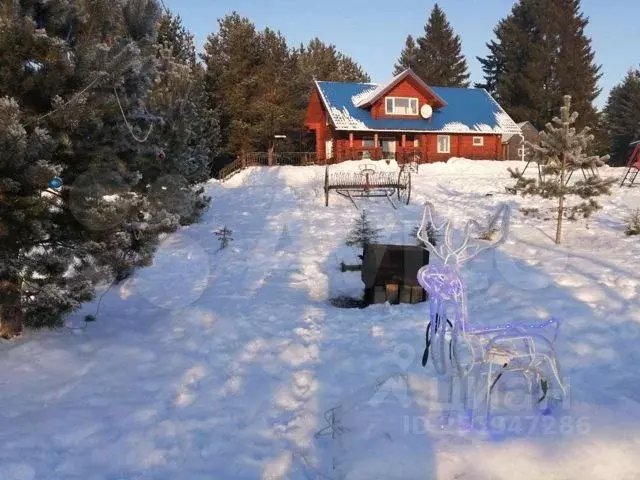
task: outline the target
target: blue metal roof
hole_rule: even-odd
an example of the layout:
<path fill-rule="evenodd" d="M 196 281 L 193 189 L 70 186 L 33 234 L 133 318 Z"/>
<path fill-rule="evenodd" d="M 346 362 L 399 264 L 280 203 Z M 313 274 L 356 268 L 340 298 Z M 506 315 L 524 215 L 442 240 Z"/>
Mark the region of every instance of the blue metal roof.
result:
<path fill-rule="evenodd" d="M 353 97 L 376 88 L 376 84 L 320 81 L 316 81 L 326 107 L 337 130 L 355 130 L 435 132 L 464 133 L 468 132 L 501 134 L 520 133 L 519 127 L 484 89 L 445 87 L 429 87 L 445 101 L 447 105 L 433 112 L 433 116 L 427 120 L 420 117 L 413 119 L 387 118 L 373 119 L 367 109 L 355 107 Z"/>

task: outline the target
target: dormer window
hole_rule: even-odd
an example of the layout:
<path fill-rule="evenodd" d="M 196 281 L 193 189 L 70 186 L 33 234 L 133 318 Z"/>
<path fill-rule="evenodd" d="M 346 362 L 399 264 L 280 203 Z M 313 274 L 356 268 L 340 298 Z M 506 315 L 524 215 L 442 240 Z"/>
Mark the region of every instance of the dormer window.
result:
<path fill-rule="evenodd" d="M 418 116 L 418 98 L 402 97 L 386 97 L 385 102 L 386 107 L 384 112 L 388 115 L 397 115 Z"/>

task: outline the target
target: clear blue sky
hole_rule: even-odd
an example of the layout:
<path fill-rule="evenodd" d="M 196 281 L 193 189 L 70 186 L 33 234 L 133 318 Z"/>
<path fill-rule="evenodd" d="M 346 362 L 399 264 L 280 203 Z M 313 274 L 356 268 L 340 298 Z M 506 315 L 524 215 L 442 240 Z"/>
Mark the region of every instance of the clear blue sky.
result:
<path fill-rule="evenodd" d="M 421 35 L 429 12 L 435 0 L 323 0 L 319 2 L 290 0 L 164 0 L 168 7 L 181 15 L 186 26 L 196 35 L 200 49 L 208 35 L 217 31 L 217 19 L 234 10 L 253 21 L 261 29 L 268 27 L 281 31 L 291 45 L 304 43 L 316 36 L 325 42 L 335 44 L 339 50 L 351 56 L 362 65 L 375 82 L 382 82 L 389 78 L 408 34 Z M 640 46 L 637 38 L 640 15 L 640 0 L 582 0 L 583 11 L 590 19 L 587 32 L 592 38 L 598 64 L 602 65 L 603 76 L 599 85 L 604 90 L 597 102 L 598 106 L 603 105 L 611 87 L 618 83 L 629 69 L 640 65 Z M 456 32 L 460 35 L 474 82 L 482 79 L 481 67 L 475 57 L 487 55 L 486 42 L 493 37 L 493 28 L 499 20 L 507 15 L 515 0 L 439 0 Z"/>

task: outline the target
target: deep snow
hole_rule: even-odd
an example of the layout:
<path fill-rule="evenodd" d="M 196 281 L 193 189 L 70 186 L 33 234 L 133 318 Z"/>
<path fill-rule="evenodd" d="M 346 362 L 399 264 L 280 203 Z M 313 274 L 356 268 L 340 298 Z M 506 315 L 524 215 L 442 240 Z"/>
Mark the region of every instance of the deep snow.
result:
<path fill-rule="evenodd" d="M 423 165 L 413 179 L 412 205 L 395 210 L 383 199 L 358 201 L 383 231 L 383 241 L 412 242 L 411 231 L 418 223 L 425 199 L 456 221 L 488 215 L 500 201 L 515 205 L 510 238 L 499 250 L 485 254 L 466 266 L 471 319 L 487 323 L 520 318 L 535 320 L 552 315 L 562 320 L 557 352 L 570 385 L 570 397 L 557 415 L 545 417 L 525 408 L 505 417 L 492 434 L 438 428 L 437 382 L 432 367 L 420 367 L 427 305 L 373 306 L 359 311 L 333 308 L 327 299 L 340 295 L 357 295 L 362 290 L 358 272 L 340 273 L 340 260 L 352 262 L 358 252 L 343 245 L 357 212 L 347 200 L 332 194 L 330 207 L 325 208 L 322 187 L 324 171 L 321 167 L 250 168 L 223 184 L 213 181 L 208 184 L 213 206 L 202 222 L 167 238 L 151 266 L 105 294 L 97 322 L 80 329 L 30 333 L 17 342 L 0 344 L 0 479 L 5 480 L 58 479 L 253 479 L 257 478 L 330 479 L 625 479 L 640 478 L 640 304 L 640 239 L 624 236 L 625 218 L 640 205 L 640 189 L 616 188 L 595 218 L 566 225 L 564 246 L 553 245 L 554 222 L 524 217 L 518 206 L 548 208 L 552 204 L 506 194 L 508 163 L 453 160 L 447 164 Z M 215 231 L 225 225 L 234 231 L 230 248 L 219 252 Z M 95 312 L 97 301 L 68 320 L 76 328 L 85 314 Z M 602 175 L 622 176 L 622 169 L 602 169 Z M 343 406 L 333 416 L 336 428 L 326 428 L 335 406 Z M 335 168 L 358 169 L 358 164 L 349 163 Z"/>

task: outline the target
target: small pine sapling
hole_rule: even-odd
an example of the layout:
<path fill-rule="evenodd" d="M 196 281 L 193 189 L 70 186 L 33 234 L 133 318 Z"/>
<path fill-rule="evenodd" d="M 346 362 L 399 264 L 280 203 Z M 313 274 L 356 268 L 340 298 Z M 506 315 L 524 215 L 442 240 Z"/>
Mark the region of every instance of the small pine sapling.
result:
<path fill-rule="evenodd" d="M 380 229 L 375 228 L 371 223 L 368 218 L 366 211 L 363 210 L 360 215 L 356 220 L 352 229 L 346 241 L 346 246 L 358 246 L 363 248 L 367 245 L 371 244 L 377 241 L 380 235 Z"/>
<path fill-rule="evenodd" d="M 215 234 L 220 244 L 219 250 L 226 249 L 229 245 L 231 241 L 234 241 L 232 236 L 233 232 L 225 226 L 224 227 L 216 231 Z"/>
<path fill-rule="evenodd" d="M 627 236 L 631 236 L 640 235 L 640 209 L 636 209 L 631 215 L 628 220 L 627 229 L 626 227 L 625 233 Z"/>
<path fill-rule="evenodd" d="M 540 135 L 540 144 L 527 144 L 531 149 L 532 159 L 538 163 L 540 173 L 538 179 L 527 178 L 517 169 L 508 169 L 511 175 L 516 181 L 514 189 L 524 195 L 538 196 L 545 199 L 558 199 L 555 243 L 560 244 L 562 240 L 563 217 L 574 218 L 579 214 L 586 218 L 601 207 L 594 198 L 603 195 L 609 195 L 615 179 L 604 179 L 595 174 L 589 175 L 585 172 L 593 172 L 599 167 L 603 166 L 609 157 L 591 156 L 586 153 L 594 138 L 588 126 L 578 132 L 574 125 L 578 116 L 577 112 L 571 113 L 571 96 L 566 95 L 559 117 L 555 117 L 552 122 L 547 124 L 544 131 Z M 583 202 L 568 208 L 567 201 L 569 196 L 579 197 Z M 582 171 L 583 178 L 572 183 L 568 183 L 574 174 L 579 175 Z"/>

